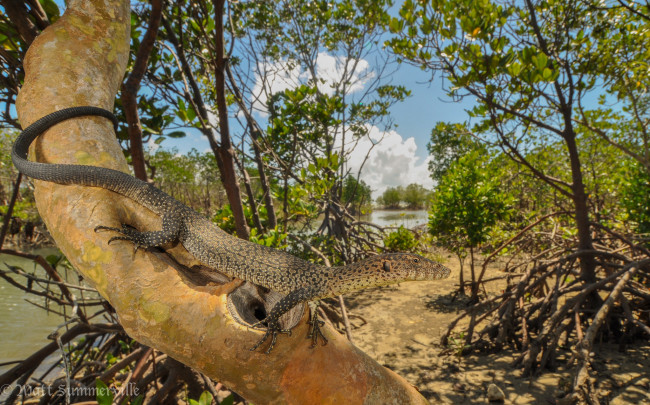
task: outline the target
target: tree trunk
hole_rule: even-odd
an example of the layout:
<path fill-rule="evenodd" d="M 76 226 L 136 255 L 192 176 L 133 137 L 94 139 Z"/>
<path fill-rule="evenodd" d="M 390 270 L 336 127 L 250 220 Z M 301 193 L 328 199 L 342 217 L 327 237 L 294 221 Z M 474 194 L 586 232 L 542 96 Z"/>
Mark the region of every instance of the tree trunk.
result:
<path fill-rule="evenodd" d="M 289 216 L 288 209 L 288 176 L 284 173 L 283 184 L 283 232 L 287 233 Z"/>
<path fill-rule="evenodd" d="M 464 276 L 464 259 L 461 254 L 458 254 L 457 256 L 459 260 L 460 271 L 459 274 L 459 283 L 460 285 L 459 290 L 459 294 L 461 295 L 465 295 Z"/>
<path fill-rule="evenodd" d="M 564 137 L 569 154 L 572 179 L 572 186 L 573 198 L 579 250 L 593 250 L 593 245 L 589 216 L 588 205 L 588 200 L 585 189 L 577 145 L 575 138 L 575 134 L 570 123 L 566 128 Z M 583 280 L 589 283 L 596 281 L 596 263 L 593 255 L 583 255 L 580 260 L 581 270 L 581 276 Z"/>
<path fill-rule="evenodd" d="M 277 224 L 277 218 L 273 201 L 272 194 L 268 179 L 266 175 L 265 167 L 259 145 L 260 136 L 262 132 L 259 126 L 250 113 L 245 104 L 234 77 L 230 65 L 226 63 L 226 73 L 231 84 L 231 88 L 247 121 L 252 141 L 252 145 L 260 179 L 262 190 L 264 194 L 263 197 L 267 213 L 267 226 L 271 229 L 276 228 Z"/>
<path fill-rule="evenodd" d="M 3 218 L 3 222 L 2 227 L 0 231 L 0 248 L 1 250 L 6 236 L 12 219 L 12 215 L 15 204 L 20 191 L 20 186 L 22 179 L 22 173 L 18 173 L 13 189 L 11 198 L 7 208 L 7 212 L 5 214 Z"/>
<path fill-rule="evenodd" d="M 478 285 L 475 274 L 475 266 L 474 247 L 470 245 L 470 259 L 471 281 L 471 302 L 478 302 Z"/>
<path fill-rule="evenodd" d="M 233 156 L 233 149 L 230 140 L 227 118 L 227 107 L 225 114 L 219 109 L 219 121 L 221 132 L 221 146 L 217 143 L 211 126 L 208 121 L 208 113 L 199 88 L 185 55 L 185 50 L 178 40 L 170 24 L 163 18 L 162 22 L 167 32 L 167 36 L 175 49 L 184 74 L 187 78 L 192 94 L 185 94 L 186 98 L 196 110 L 201 120 L 202 127 L 201 131 L 207 138 L 216 160 L 222 183 L 232 210 L 238 237 L 248 240 L 250 234 L 243 210 L 239 186 L 234 167 Z M 223 96 L 222 101 L 225 105 L 225 90 L 222 79 L 222 91 L 217 90 L 217 94 Z M 218 24 L 222 30 L 222 19 Z M 222 143 L 226 140 L 226 146 Z"/>
<path fill-rule="evenodd" d="M 122 102 L 127 122 L 133 171 L 134 170 L 135 177 L 147 182 L 147 177 L 144 158 L 142 138 L 142 129 L 138 112 L 137 94 L 140 87 L 140 83 L 147 69 L 148 60 L 154 45 L 161 19 L 162 13 L 162 0 L 151 0 L 152 6 L 149 22 L 149 25 L 140 44 L 136 57 L 132 71 L 127 80 L 122 84 Z"/>
<path fill-rule="evenodd" d="M 248 199 L 248 205 L 249 205 L 254 226 L 258 229 L 258 234 L 264 233 L 264 228 L 261 222 L 254 193 L 251 184 L 250 177 L 246 169 L 241 160 L 234 156 L 236 161 L 243 176 L 243 180 L 245 189 Z"/>
<path fill-rule="evenodd" d="M 239 185 L 235 170 L 234 155 L 235 151 L 232 144 L 229 131 L 228 114 L 226 97 L 225 92 L 225 66 L 227 62 L 224 56 L 224 45 L 223 16 L 225 0 L 215 0 L 213 2 L 215 9 L 215 19 L 216 49 L 215 68 L 217 108 L 219 117 L 220 137 L 221 143 L 219 147 L 219 152 L 221 156 L 221 164 L 220 169 L 224 186 L 226 188 L 228 197 L 234 217 L 237 234 L 242 239 L 249 239 L 250 235 L 250 231 L 244 214 Z"/>
<path fill-rule="evenodd" d="M 16 0 L 2 0 L 1 3 L 7 15 L 16 28 L 20 36 L 26 44 L 30 45 L 39 33 L 39 29 L 31 20 L 25 6 L 25 2 Z"/>
<path fill-rule="evenodd" d="M 262 154 L 257 143 L 257 138 L 254 138 L 253 148 L 256 164 L 257 164 L 261 187 L 262 187 L 263 197 L 267 213 L 267 224 L 269 229 L 273 229 L 277 227 L 277 218 L 273 201 L 272 191 L 270 185 L 268 178 L 265 172 L 265 168 Z"/>

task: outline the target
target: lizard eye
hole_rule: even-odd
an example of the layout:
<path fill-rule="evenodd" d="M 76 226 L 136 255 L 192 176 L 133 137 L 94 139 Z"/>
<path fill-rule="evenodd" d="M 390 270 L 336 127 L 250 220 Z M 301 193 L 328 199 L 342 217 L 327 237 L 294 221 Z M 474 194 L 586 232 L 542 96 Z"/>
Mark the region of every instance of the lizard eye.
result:
<path fill-rule="evenodd" d="M 390 271 L 390 262 L 386 261 L 383 264 L 383 270 L 387 272 Z"/>
<path fill-rule="evenodd" d="M 419 263 L 419 259 L 418 258 L 414 258 L 416 259 L 413 259 L 414 264 L 415 263 Z"/>

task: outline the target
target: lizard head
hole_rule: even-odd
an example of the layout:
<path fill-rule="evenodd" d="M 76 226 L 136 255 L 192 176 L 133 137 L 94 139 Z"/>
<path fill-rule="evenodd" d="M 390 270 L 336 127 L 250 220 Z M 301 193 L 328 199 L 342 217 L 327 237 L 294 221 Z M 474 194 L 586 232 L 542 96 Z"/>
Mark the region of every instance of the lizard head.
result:
<path fill-rule="evenodd" d="M 376 256 L 370 259 L 374 262 L 375 266 L 379 266 L 381 271 L 379 272 L 390 284 L 403 281 L 413 281 L 434 280 L 448 277 L 450 273 L 450 269 L 441 264 L 418 255 L 410 253 L 390 253 Z"/>
<path fill-rule="evenodd" d="M 341 268 L 332 268 L 335 272 L 332 277 L 332 286 L 340 294 L 371 287 L 388 285 L 406 281 L 418 281 L 442 279 L 448 277 L 450 273 L 450 269 L 436 262 L 412 253 L 390 253 L 374 256 Z"/>

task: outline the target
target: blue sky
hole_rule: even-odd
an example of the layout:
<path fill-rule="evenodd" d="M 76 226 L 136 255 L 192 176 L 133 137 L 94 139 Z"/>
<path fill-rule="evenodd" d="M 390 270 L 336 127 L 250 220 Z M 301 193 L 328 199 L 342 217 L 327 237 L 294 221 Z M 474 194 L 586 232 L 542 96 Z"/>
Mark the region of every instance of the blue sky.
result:
<path fill-rule="evenodd" d="M 412 96 L 403 102 L 393 106 L 391 112 L 398 126 L 398 132 L 405 137 L 414 137 L 418 147 L 417 156 L 424 159 L 428 154 L 425 146 L 429 141 L 430 130 L 440 121 L 453 122 L 465 122 L 468 118 L 466 110 L 472 107 L 471 100 L 466 99 L 461 102 L 454 102 L 448 97 L 443 89 L 443 80 L 438 74 L 432 80 L 430 72 L 425 72 L 416 67 L 403 63 L 395 74 L 395 84 L 402 84 L 412 91 Z"/>
<path fill-rule="evenodd" d="M 438 121 L 462 122 L 468 119 L 466 110 L 471 107 L 471 99 L 453 103 L 443 88 L 443 82 L 440 75 L 432 79 L 431 74 L 411 65 L 404 63 L 398 66 L 389 80 L 392 85 L 402 85 L 411 90 L 411 96 L 404 101 L 391 106 L 392 119 L 398 128 L 385 132 L 376 127 L 371 127 L 371 136 L 373 140 L 383 138 L 379 144 L 371 148 L 372 142 L 368 138 L 357 144 L 348 161 L 348 167 L 354 175 L 358 173 L 366 154 L 370 149 L 369 156 L 360 173 L 360 178 L 370 185 L 375 197 L 389 187 L 418 183 L 428 188 L 434 187 L 427 168 L 427 150 L 426 145 L 429 141 L 430 131 Z M 274 62 L 268 67 L 269 71 L 280 72 L 277 76 L 270 75 L 266 86 L 269 92 L 275 92 L 294 87 L 296 82 L 303 81 L 303 72 L 298 69 L 291 70 L 279 62 L 275 66 Z M 203 152 L 209 150 L 207 140 L 196 131 L 188 131 L 188 136 L 180 139 L 166 139 L 161 146 L 165 148 L 175 148 L 182 154 L 193 148 Z M 322 51 L 318 56 L 317 67 L 320 76 L 327 79 L 337 80 L 336 58 Z M 231 118 L 231 134 L 236 138 L 241 131 L 235 120 Z M 262 127 L 266 127 L 266 116 L 257 114 L 258 119 Z M 321 90 L 327 93 L 328 86 L 324 83 Z M 361 64 L 374 71 L 372 64 Z M 254 94 L 259 94 L 261 87 L 253 90 Z M 263 100 L 257 107 L 263 109 Z"/>
<path fill-rule="evenodd" d="M 404 101 L 391 106 L 392 117 L 398 126 L 396 131 L 405 138 L 413 137 L 417 146 L 416 156 L 424 160 L 428 154 L 426 145 L 429 141 L 430 131 L 438 121 L 461 122 L 468 120 L 466 110 L 472 107 L 471 100 L 467 99 L 460 102 L 454 102 L 446 94 L 443 88 L 443 82 L 439 74 L 432 80 L 430 72 L 426 72 L 414 66 L 404 63 L 398 67 L 393 76 L 392 84 L 404 86 L 411 91 L 411 96 Z M 208 148 L 207 140 L 201 140 L 196 136 L 190 136 L 191 140 L 185 139 L 174 140 L 169 138 L 163 143 L 164 147 L 177 147 L 179 151 L 184 152 L 192 148 L 203 150 Z"/>
<path fill-rule="evenodd" d="M 443 81 L 439 75 L 432 79 L 431 74 L 411 65 L 404 63 L 398 66 L 391 79 L 391 84 L 404 86 L 411 91 L 411 96 L 404 101 L 391 107 L 392 118 L 397 127 L 384 142 L 385 146 L 372 151 L 371 161 L 368 162 L 361 173 L 361 178 L 370 184 L 376 195 L 389 186 L 406 185 L 414 181 L 429 187 L 433 185 L 426 169 L 426 159 L 428 155 L 426 145 L 429 140 L 430 131 L 438 121 L 461 122 L 468 119 L 466 111 L 471 105 L 471 100 L 466 100 L 460 103 L 452 101 L 446 94 L 443 88 Z M 208 150 L 208 141 L 196 131 L 188 130 L 185 139 L 166 139 L 161 146 L 165 148 L 177 148 L 180 153 L 185 153 L 193 148 L 202 151 Z M 55 0 L 63 10 L 63 0 Z M 233 131 L 236 125 L 233 119 Z M 361 151 L 358 156 L 364 156 Z"/>

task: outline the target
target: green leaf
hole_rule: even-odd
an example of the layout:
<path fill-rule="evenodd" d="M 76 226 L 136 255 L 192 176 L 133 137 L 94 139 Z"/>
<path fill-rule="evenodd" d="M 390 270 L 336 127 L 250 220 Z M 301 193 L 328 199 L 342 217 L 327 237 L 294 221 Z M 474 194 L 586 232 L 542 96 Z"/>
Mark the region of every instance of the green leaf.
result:
<path fill-rule="evenodd" d="M 58 264 L 61 259 L 61 256 L 57 255 L 48 255 L 46 258 L 46 260 L 50 266 L 54 267 Z"/>
<path fill-rule="evenodd" d="M 389 23 L 389 28 L 391 32 L 396 33 L 402 30 L 404 26 L 404 21 L 400 19 L 394 18 L 392 18 Z"/>
<path fill-rule="evenodd" d="M 537 55 L 532 57 L 533 62 L 539 70 L 541 70 L 546 67 L 548 60 L 547 56 L 543 53 L 541 53 Z"/>
<path fill-rule="evenodd" d="M 186 113 L 185 110 L 182 110 L 180 109 L 176 111 L 177 115 L 182 121 L 187 122 L 188 122 L 188 118 Z"/>
<path fill-rule="evenodd" d="M 513 76 L 518 76 L 521 71 L 522 67 L 520 63 L 516 62 L 514 63 L 512 63 L 508 68 L 509 73 Z"/>
<path fill-rule="evenodd" d="M 186 110 L 187 116 L 187 120 L 190 122 L 194 121 L 196 117 L 196 113 L 193 107 L 190 105 L 188 109 Z"/>
<path fill-rule="evenodd" d="M 171 138 L 182 138 L 186 136 L 186 133 L 183 131 L 178 130 L 180 131 L 174 131 L 166 133 L 165 132 L 165 136 L 167 136 Z"/>
<path fill-rule="evenodd" d="M 96 386 L 97 390 L 96 395 L 96 399 L 99 405 L 112 405 L 114 396 L 114 394 L 104 382 L 98 379 L 96 381 Z"/>
<path fill-rule="evenodd" d="M 209 405 L 212 403 L 213 397 L 211 393 L 207 391 L 204 391 L 201 395 L 199 399 L 199 405 Z"/>

